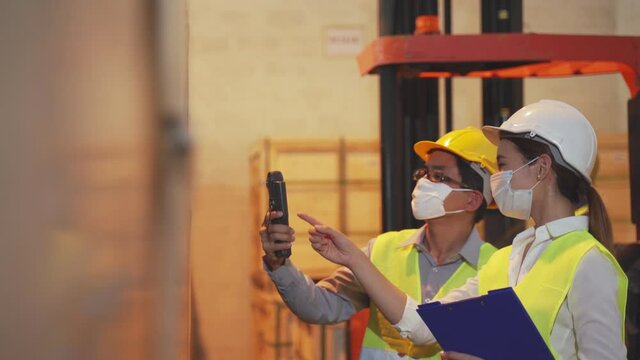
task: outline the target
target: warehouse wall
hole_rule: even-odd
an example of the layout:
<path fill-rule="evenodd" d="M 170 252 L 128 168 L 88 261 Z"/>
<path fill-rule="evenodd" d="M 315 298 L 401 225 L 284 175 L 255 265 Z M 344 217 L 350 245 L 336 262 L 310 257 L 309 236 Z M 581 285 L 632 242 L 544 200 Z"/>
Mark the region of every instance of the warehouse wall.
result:
<path fill-rule="evenodd" d="M 250 339 L 235 335 L 250 333 L 251 325 L 249 306 L 251 242 L 257 241 L 250 211 L 249 174 L 248 156 L 257 139 L 266 137 L 289 138 L 376 138 L 378 134 L 377 82 L 375 77 L 360 78 L 352 56 L 329 56 L 325 54 L 325 34 L 327 29 L 344 26 L 360 29 L 365 44 L 373 40 L 377 33 L 376 1 L 303 1 L 295 2 L 278 0 L 252 1 L 191 0 L 190 5 L 190 107 L 192 131 L 197 143 L 193 200 L 192 247 L 193 283 L 202 344 L 209 358 L 252 358 Z"/>

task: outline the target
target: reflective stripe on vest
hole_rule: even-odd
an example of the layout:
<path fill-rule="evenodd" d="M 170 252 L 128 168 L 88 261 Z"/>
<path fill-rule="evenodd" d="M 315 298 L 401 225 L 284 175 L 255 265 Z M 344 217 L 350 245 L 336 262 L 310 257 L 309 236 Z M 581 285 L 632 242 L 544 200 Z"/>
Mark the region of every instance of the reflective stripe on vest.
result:
<path fill-rule="evenodd" d="M 558 357 L 549 343 L 551 332 L 560 308 L 565 299 L 572 284 L 577 268 L 585 254 L 594 247 L 603 253 L 613 265 L 618 274 L 618 308 L 623 320 L 625 315 L 627 287 L 627 278 L 617 262 L 610 252 L 587 231 L 574 231 L 555 239 L 544 251 L 526 276 L 514 289 L 541 335 L 556 357 Z M 480 295 L 485 295 L 490 290 L 509 287 L 508 274 L 511 246 L 498 250 L 478 275 L 478 290 Z M 622 333 L 624 339 L 624 320 L 622 324 Z"/>
<path fill-rule="evenodd" d="M 389 280 L 407 295 L 418 301 L 422 298 L 422 290 L 419 266 L 419 254 L 414 245 L 399 246 L 419 230 L 413 229 L 396 232 L 389 232 L 381 235 L 377 238 L 371 251 L 371 261 L 385 276 Z M 396 352 L 417 358 L 440 359 L 439 353 L 440 349 L 438 345 L 415 345 L 409 340 L 400 336 L 399 332 L 393 327 L 377 308 L 375 304 L 371 303 L 369 321 L 363 342 L 363 347 L 373 348 Z M 435 298 L 442 297 L 451 290 L 464 285 L 467 279 L 476 275 L 477 270 L 465 262 L 460 266 L 441 288 Z M 478 261 L 478 267 L 483 266 L 497 249 L 491 245 L 486 243 L 481 246 Z"/>

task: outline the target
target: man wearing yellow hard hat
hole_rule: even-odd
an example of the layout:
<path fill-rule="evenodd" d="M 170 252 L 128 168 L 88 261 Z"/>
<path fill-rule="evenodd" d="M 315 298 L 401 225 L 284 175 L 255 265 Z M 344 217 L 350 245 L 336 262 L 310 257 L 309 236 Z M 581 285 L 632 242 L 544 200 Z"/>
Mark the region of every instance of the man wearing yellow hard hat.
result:
<path fill-rule="evenodd" d="M 370 241 L 364 251 L 387 279 L 411 296 L 424 302 L 447 295 L 448 291 L 464 284 L 468 278 L 473 277 L 496 249 L 481 239 L 475 225 L 483 216 L 486 207 L 493 202 L 490 187 L 490 176 L 497 171 L 497 147 L 487 140 L 478 128 L 468 127 L 447 133 L 436 142 L 420 141 L 414 145 L 414 150 L 426 163 L 413 174 L 416 185 L 412 195 L 412 209 L 415 219 L 424 220 L 425 225 L 420 228 L 383 233 Z M 295 314 L 307 322 L 324 324 L 345 321 L 361 309 L 369 307 L 371 311 L 361 350 L 360 359 L 400 359 L 409 356 L 415 358 L 439 358 L 437 346 L 417 346 L 400 334 L 377 309 L 351 271 L 344 266 L 329 277 L 316 284 L 296 268 L 289 259 L 279 258 L 274 255 L 275 251 L 290 247 L 294 230 L 286 225 L 273 224 L 260 230 L 264 252 L 264 268 L 275 284 L 282 298 Z M 314 219 L 301 213 L 302 218 L 313 223 Z M 275 243 L 276 239 L 285 243 Z"/>

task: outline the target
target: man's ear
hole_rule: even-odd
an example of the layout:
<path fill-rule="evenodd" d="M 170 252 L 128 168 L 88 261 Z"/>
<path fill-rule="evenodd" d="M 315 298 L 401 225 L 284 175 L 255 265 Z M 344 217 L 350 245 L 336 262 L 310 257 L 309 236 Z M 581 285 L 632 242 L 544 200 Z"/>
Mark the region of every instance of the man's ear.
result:
<path fill-rule="evenodd" d="M 484 199 L 483 195 L 480 191 L 476 190 L 472 191 L 474 192 L 469 192 L 470 196 L 468 198 L 465 210 L 470 211 L 468 212 L 473 212 L 479 209 L 481 206 Z"/>

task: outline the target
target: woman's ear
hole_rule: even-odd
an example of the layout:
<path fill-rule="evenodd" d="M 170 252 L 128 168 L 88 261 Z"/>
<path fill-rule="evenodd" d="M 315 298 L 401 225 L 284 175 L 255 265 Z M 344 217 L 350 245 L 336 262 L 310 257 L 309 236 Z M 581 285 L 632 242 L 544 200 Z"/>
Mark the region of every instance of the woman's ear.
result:
<path fill-rule="evenodd" d="M 470 196 L 468 198 L 465 210 L 471 212 L 473 212 L 479 209 L 482 204 L 484 197 L 482 193 L 480 191 L 474 190 L 473 192 L 469 192 Z"/>
<path fill-rule="evenodd" d="M 539 181 L 547 177 L 547 176 L 551 170 L 553 162 L 551 158 L 548 154 L 542 154 L 537 161 L 537 169 L 536 180 Z"/>

